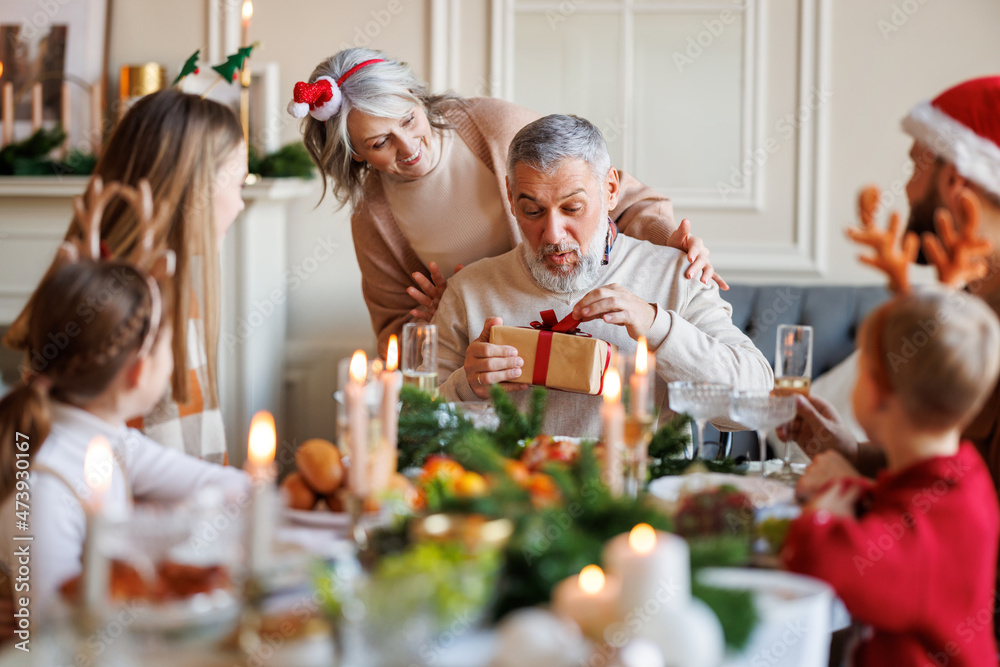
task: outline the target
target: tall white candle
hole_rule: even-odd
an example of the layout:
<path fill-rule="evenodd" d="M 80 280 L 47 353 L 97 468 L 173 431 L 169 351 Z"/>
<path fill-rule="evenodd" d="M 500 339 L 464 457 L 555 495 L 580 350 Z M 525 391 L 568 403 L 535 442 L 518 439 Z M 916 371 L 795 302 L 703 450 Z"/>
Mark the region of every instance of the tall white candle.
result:
<path fill-rule="evenodd" d="M 359 350 L 354 353 L 350 364 L 349 379 L 344 391 L 348 416 L 350 464 L 349 489 L 357 498 L 366 498 L 370 492 L 368 462 L 369 408 L 366 395 L 367 357 L 363 351 Z"/>
<path fill-rule="evenodd" d="M 0 141 L 0 146 L 5 146 L 13 142 L 14 134 L 14 88 L 12 82 L 5 82 L 2 87 L 2 141 Z"/>
<path fill-rule="evenodd" d="M 242 23 L 241 46 L 245 47 L 250 45 L 250 26 L 253 13 L 253 9 L 252 0 L 244 0 L 241 12 Z"/>
<path fill-rule="evenodd" d="M 603 474 L 604 480 L 612 494 L 617 496 L 622 494 L 624 486 L 623 469 L 623 458 L 625 415 L 624 405 L 620 402 L 621 382 L 618 370 L 613 365 L 606 373 L 603 395 L 604 401 L 601 409 L 602 423 L 602 437 L 604 445 L 604 467 Z"/>
<path fill-rule="evenodd" d="M 259 574 L 271 566 L 273 537 L 277 519 L 278 496 L 275 485 L 276 473 L 274 465 L 276 446 L 276 430 L 273 416 L 268 411 L 261 411 L 255 414 L 251 422 L 248 441 L 248 454 L 246 468 L 252 480 L 250 523 L 248 527 L 250 568 L 252 573 Z"/>
<path fill-rule="evenodd" d="M 114 460 L 110 444 L 104 436 L 97 436 L 89 443 L 85 457 L 84 468 L 85 479 L 90 491 L 88 501 L 85 506 L 86 520 L 86 534 L 83 553 L 83 593 L 82 600 L 84 608 L 88 613 L 99 615 L 104 611 L 108 597 L 110 568 L 110 564 L 101 547 L 107 527 L 105 513 L 105 498 L 112 482 Z"/>
<path fill-rule="evenodd" d="M 631 396 L 630 414 L 639 420 L 648 416 L 649 388 L 649 357 L 647 343 L 645 337 L 639 337 L 633 373 L 629 379 Z"/>

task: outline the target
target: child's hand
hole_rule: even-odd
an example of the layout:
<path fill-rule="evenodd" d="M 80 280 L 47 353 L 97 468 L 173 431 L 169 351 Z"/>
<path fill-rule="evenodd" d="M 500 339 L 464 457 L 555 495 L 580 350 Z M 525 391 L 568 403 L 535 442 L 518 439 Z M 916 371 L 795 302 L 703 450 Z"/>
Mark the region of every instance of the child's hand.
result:
<path fill-rule="evenodd" d="M 824 510 L 837 517 L 856 517 L 855 508 L 863 488 L 849 479 L 842 479 L 829 484 L 827 488 L 813 499 L 807 506 L 806 510 L 820 511 Z"/>
<path fill-rule="evenodd" d="M 833 480 L 843 478 L 861 478 L 860 473 L 850 464 L 846 458 L 836 451 L 830 450 L 816 455 L 796 484 L 796 496 L 799 501 L 804 503 L 809 501 Z"/>

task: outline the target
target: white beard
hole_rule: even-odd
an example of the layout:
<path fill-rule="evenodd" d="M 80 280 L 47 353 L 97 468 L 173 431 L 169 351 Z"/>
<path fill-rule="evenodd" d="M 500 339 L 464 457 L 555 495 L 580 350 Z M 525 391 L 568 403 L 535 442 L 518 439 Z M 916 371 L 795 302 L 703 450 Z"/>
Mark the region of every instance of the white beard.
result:
<path fill-rule="evenodd" d="M 599 225 L 590 241 L 587 255 L 582 255 L 578 244 L 570 240 L 560 244 L 543 244 L 534 252 L 526 241 L 521 244 L 522 253 L 530 272 L 535 280 L 542 288 L 555 293 L 572 293 L 594 286 L 599 278 L 609 228 L 606 223 Z M 570 269 L 554 271 L 545 261 L 546 256 L 566 252 L 574 252 L 578 259 Z"/>

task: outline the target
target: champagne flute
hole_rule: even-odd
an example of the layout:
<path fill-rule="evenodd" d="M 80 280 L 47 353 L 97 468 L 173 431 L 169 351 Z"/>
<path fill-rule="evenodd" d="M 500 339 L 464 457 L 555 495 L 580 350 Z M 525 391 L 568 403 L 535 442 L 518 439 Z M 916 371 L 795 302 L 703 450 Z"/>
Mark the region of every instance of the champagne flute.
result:
<path fill-rule="evenodd" d="M 697 433 L 697 444 L 694 454 L 694 458 L 701 458 L 705 426 L 709 419 L 726 416 L 730 407 L 732 386 L 724 384 L 676 381 L 668 383 L 669 408 L 675 412 L 688 414 L 695 421 Z"/>
<path fill-rule="evenodd" d="M 433 324 L 421 323 L 408 323 L 403 326 L 401 365 L 404 385 L 413 386 L 433 396 L 437 395 L 438 383 L 437 327 Z"/>
<path fill-rule="evenodd" d="M 764 476 L 764 465 L 766 461 L 766 439 L 768 431 L 794 418 L 796 398 L 795 394 L 781 395 L 764 390 L 733 391 L 731 398 L 730 417 L 735 421 L 756 431 L 760 449 L 761 475 Z"/>
<path fill-rule="evenodd" d="M 813 347 L 813 330 L 811 326 L 793 325 L 780 325 L 777 332 L 774 391 L 776 395 L 782 396 L 809 395 L 811 383 Z M 793 481 L 798 477 L 791 467 L 790 460 L 793 442 L 789 440 L 785 444 L 782 469 L 771 476 L 784 481 Z"/>

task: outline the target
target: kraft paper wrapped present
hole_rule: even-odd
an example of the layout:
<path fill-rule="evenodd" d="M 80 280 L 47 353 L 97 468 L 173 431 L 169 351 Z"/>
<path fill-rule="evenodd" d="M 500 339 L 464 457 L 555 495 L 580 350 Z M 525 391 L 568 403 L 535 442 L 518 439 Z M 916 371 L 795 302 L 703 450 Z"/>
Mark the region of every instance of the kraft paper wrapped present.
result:
<path fill-rule="evenodd" d="M 561 390 L 599 396 L 603 390 L 604 375 L 609 365 L 613 346 L 605 341 L 591 337 L 579 331 L 575 326 L 580 323 L 570 315 L 558 322 L 553 310 L 541 312 L 542 322 L 531 322 L 533 328 L 504 326 L 496 326 L 491 329 L 490 343 L 514 346 L 525 363 L 521 377 L 510 382 L 538 385 Z"/>

